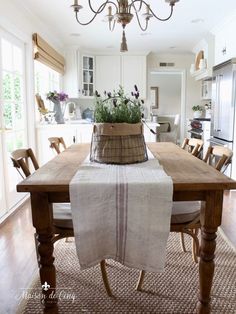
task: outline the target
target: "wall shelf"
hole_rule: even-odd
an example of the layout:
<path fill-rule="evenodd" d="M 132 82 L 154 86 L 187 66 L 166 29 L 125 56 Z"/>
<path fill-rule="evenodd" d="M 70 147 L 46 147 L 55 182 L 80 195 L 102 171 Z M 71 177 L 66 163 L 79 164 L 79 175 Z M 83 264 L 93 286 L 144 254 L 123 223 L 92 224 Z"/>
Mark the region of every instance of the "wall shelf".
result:
<path fill-rule="evenodd" d="M 192 74 L 191 72 L 191 76 L 195 78 L 195 80 L 199 80 L 206 79 L 212 77 L 212 68 L 210 69 L 203 69 L 195 71 Z"/>

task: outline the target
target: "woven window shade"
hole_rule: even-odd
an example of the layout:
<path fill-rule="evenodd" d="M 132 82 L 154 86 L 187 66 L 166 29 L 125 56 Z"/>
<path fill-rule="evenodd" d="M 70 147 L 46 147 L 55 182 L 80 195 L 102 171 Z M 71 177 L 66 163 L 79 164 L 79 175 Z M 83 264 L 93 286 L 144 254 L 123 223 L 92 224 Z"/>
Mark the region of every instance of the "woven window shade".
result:
<path fill-rule="evenodd" d="M 48 66 L 54 70 L 62 74 L 64 74 L 65 64 L 65 60 L 63 56 L 61 55 L 54 49 L 41 37 L 36 33 L 33 34 L 34 50 L 34 59 Z"/>

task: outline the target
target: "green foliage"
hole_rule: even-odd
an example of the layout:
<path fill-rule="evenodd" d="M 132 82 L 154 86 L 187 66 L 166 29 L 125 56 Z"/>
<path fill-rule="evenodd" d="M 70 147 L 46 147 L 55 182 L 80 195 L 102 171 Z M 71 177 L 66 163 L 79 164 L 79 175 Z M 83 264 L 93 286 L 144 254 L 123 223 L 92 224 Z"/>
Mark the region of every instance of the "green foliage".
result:
<path fill-rule="evenodd" d="M 3 77 L 3 99 L 6 100 L 10 100 L 12 98 L 11 93 L 11 78 L 10 74 L 6 73 Z"/>
<path fill-rule="evenodd" d="M 192 110 L 195 111 L 203 111 L 203 109 L 200 105 L 196 105 L 192 107 Z"/>
<path fill-rule="evenodd" d="M 13 126 L 13 120 L 15 121 L 15 125 L 22 117 L 21 88 L 22 84 L 19 73 L 11 74 L 6 72 L 3 76 L 3 100 L 5 100 L 6 101 L 3 106 L 4 125 L 8 128 L 12 128 Z"/>
<path fill-rule="evenodd" d="M 124 123 L 122 122 L 131 123 L 137 123 L 141 121 L 142 115 L 142 106 L 141 101 L 138 100 L 138 97 L 133 97 L 133 99 L 126 96 L 123 89 L 120 85 L 118 92 L 114 91 L 113 94 L 109 93 L 105 93 L 106 99 L 101 98 L 96 92 L 95 103 L 95 107 L 94 116 L 95 122 L 100 123 Z"/>

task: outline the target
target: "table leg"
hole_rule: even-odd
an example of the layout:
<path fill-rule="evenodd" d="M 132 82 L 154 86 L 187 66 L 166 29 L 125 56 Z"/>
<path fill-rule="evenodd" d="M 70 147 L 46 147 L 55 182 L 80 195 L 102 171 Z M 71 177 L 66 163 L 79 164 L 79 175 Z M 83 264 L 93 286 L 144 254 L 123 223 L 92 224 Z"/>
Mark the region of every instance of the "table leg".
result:
<path fill-rule="evenodd" d="M 214 260 L 215 255 L 214 254 L 216 246 L 216 242 L 215 240 L 217 236 L 216 234 L 218 226 L 221 224 L 222 209 L 223 199 L 223 191 L 208 191 L 206 197 L 206 206 L 202 209 L 201 216 L 201 243 L 200 254 L 199 271 L 200 291 L 198 304 L 197 309 L 198 314 L 207 314 L 211 312 L 210 303 L 210 296 L 215 267 Z"/>
<path fill-rule="evenodd" d="M 31 200 L 32 214 L 33 224 L 36 229 L 36 236 L 38 243 L 39 266 L 40 278 L 42 286 L 42 302 L 44 305 L 44 313 L 56 314 L 58 313 L 57 300 L 55 296 L 56 284 L 56 274 L 55 267 L 53 264 L 54 260 L 53 253 L 53 249 L 54 249 L 52 241 L 53 233 L 53 227 L 52 223 L 53 219 L 52 206 L 48 201 L 48 197 L 47 193 L 31 193 Z"/>

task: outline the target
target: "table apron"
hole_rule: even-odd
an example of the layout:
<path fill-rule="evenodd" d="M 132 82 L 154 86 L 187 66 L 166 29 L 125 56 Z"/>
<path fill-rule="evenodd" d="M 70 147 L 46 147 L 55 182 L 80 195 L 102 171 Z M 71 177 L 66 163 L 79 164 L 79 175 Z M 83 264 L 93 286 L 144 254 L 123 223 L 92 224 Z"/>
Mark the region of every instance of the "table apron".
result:
<path fill-rule="evenodd" d="M 206 195 L 207 191 L 174 191 L 173 196 L 173 201 L 192 201 L 199 200 L 203 201 L 206 199 Z M 51 203 L 65 203 L 70 202 L 70 199 L 69 192 L 47 192 L 48 194 L 48 201 Z"/>

